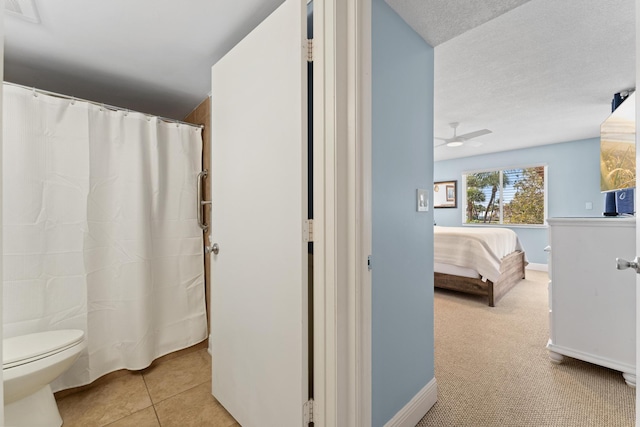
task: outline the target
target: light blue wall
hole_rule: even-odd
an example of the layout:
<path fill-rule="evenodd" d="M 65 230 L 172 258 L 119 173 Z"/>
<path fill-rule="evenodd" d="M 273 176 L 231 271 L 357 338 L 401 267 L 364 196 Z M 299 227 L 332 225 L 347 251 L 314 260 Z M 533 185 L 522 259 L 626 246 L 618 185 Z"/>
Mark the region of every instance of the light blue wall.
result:
<path fill-rule="evenodd" d="M 526 166 L 530 164 L 548 164 L 548 217 L 581 217 L 602 216 L 604 205 L 604 197 L 600 192 L 599 150 L 600 138 L 561 143 L 472 157 L 435 162 L 434 167 L 434 181 L 458 180 L 458 209 L 435 209 L 434 218 L 437 225 L 450 226 L 461 226 L 463 213 L 461 204 L 462 172 L 486 168 L 496 168 L 518 166 Z M 526 228 L 514 227 L 524 246 L 529 262 L 547 264 L 546 253 L 542 250 L 548 245 L 548 228 Z M 594 208 L 588 211 L 585 207 L 587 202 L 592 202 Z"/>
<path fill-rule="evenodd" d="M 430 189 L 433 185 L 433 155 L 430 143 L 433 133 L 433 49 L 404 22 L 383 0 L 372 0 L 372 260 L 372 427 L 383 426 L 434 378 L 433 245 L 433 211 L 416 213 L 416 188 Z"/>

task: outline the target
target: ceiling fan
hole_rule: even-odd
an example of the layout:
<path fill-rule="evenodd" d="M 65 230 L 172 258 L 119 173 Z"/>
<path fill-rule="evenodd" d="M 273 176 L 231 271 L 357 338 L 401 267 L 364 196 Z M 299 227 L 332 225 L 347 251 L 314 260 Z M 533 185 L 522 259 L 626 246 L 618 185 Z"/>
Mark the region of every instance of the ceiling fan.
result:
<path fill-rule="evenodd" d="M 491 130 L 485 129 L 479 130 L 461 135 L 457 135 L 457 128 L 460 124 L 457 122 L 453 122 L 449 124 L 453 129 L 453 137 L 448 138 L 440 137 L 435 137 L 435 139 L 443 140 L 444 142 L 434 146 L 437 147 L 445 145 L 451 147 L 458 147 L 463 145 L 467 141 L 474 138 L 488 134 L 493 132 Z M 478 142 L 472 144 L 477 147 L 482 144 Z"/>

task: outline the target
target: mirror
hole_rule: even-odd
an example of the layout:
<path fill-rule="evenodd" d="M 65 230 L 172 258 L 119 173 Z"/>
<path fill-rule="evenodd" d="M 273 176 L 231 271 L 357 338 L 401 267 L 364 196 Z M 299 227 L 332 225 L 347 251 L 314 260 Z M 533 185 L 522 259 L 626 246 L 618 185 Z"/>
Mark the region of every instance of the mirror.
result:
<path fill-rule="evenodd" d="M 433 202 L 434 208 L 457 208 L 457 183 L 456 179 L 451 181 L 444 181 L 434 182 L 434 191 Z"/>

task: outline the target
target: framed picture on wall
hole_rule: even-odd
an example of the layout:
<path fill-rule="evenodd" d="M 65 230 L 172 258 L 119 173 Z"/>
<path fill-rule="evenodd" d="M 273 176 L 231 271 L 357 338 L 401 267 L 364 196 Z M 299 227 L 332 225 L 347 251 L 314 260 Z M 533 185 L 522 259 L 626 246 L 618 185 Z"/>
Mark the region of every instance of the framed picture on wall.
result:
<path fill-rule="evenodd" d="M 457 183 L 456 179 L 451 181 L 442 181 L 434 182 L 434 196 L 433 198 L 434 208 L 457 208 Z"/>
<path fill-rule="evenodd" d="M 455 202 L 455 186 L 453 185 L 446 185 L 446 200 L 449 202 Z"/>

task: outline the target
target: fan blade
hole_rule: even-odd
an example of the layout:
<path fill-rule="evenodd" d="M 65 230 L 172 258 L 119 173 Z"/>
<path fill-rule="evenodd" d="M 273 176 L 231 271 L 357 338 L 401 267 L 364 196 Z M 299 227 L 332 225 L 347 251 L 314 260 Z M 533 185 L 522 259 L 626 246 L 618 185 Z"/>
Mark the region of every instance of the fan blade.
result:
<path fill-rule="evenodd" d="M 446 141 L 450 139 L 453 139 L 451 138 L 440 137 L 434 136 L 434 140 L 435 139 Z"/>
<path fill-rule="evenodd" d="M 481 136 L 492 133 L 493 132 L 487 129 L 482 129 L 484 130 L 480 130 L 472 132 L 457 136 L 457 139 L 464 141 Z"/>
<path fill-rule="evenodd" d="M 467 143 L 457 140 L 450 139 L 436 145 L 434 145 L 434 148 L 442 147 L 444 146 L 456 149 L 465 145 Z"/>

